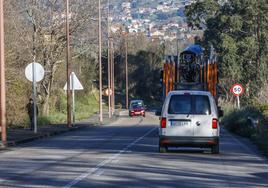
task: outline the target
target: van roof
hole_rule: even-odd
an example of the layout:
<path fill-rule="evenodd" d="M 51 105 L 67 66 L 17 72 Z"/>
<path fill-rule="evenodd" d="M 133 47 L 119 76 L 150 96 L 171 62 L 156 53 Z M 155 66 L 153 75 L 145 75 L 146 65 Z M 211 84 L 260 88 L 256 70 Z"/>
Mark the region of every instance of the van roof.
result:
<path fill-rule="evenodd" d="M 210 92 L 206 91 L 200 91 L 186 90 L 175 90 L 177 91 L 173 91 L 169 92 L 169 95 L 179 94 L 183 94 L 187 93 L 195 95 L 205 95 L 212 96 L 212 94 Z"/>

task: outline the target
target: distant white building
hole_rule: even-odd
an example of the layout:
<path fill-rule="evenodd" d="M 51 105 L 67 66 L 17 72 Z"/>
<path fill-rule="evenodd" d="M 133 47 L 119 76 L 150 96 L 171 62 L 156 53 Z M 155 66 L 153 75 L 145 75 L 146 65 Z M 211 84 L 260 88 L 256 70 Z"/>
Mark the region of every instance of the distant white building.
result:
<path fill-rule="evenodd" d="M 130 33 L 137 33 L 138 31 L 138 29 L 136 28 L 129 28 L 128 31 Z"/>
<path fill-rule="evenodd" d="M 122 4 L 122 8 L 125 9 L 130 9 L 131 7 L 131 3 L 129 2 L 123 2 Z"/>
<path fill-rule="evenodd" d="M 196 0 L 188 0 L 188 2 L 185 2 L 186 7 L 187 5 L 191 5 L 191 4 L 196 2 Z"/>
<path fill-rule="evenodd" d="M 110 29 L 111 29 L 111 32 L 115 33 L 120 31 L 121 30 L 121 26 L 116 24 L 117 25 L 112 25 Z"/>
<path fill-rule="evenodd" d="M 166 12 L 170 11 L 171 7 L 170 7 L 166 5 L 158 5 L 156 9 L 159 11 Z"/>
<path fill-rule="evenodd" d="M 172 36 L 165 35 L 163 38 L 165 41 L 172 41 L 178 39 L 176 37 Z"/>
<path fill-rule="evenodd" d="M 143 22 L 146 23 L 150 23 L 152 21 L 148 19 L 143 19 Z"/>
<path fill-rule="evenodd" d="M 153 37 L 158 37 L 163 36 L 166 34 L 162 31 L 157 30 L 152 32 L 151 33 L 152 38 Z"/>

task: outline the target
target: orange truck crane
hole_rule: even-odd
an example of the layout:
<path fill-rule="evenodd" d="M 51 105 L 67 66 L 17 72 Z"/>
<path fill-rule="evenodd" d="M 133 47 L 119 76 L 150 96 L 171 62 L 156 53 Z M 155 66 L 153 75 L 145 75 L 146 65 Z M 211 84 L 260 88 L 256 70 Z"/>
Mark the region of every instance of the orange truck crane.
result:
<path fill-rule="evenodd" d="M 174 90 L 198 90 L 209 91 L 214 97 L 217 102 L 218 96 L 217 88 L 218 84 L 218 65 L 216 55 L 214 51 L 213 47 L 211 47 L 209 57 L 205 60 L 204 51 L 200 45 L 190 45 L 181 52 L 179 56 L 179 62 L 177 57 L 169 56 L 165 60 L 162 73 L 163 99 L 167 96 L 168 92 Z"/>

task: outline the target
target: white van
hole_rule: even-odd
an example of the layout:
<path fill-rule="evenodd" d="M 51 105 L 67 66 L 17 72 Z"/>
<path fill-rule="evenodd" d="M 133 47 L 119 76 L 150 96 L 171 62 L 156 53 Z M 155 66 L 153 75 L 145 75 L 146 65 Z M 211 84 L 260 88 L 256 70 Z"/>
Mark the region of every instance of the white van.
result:
<path fill-rule="evenodd" d="M 212 153 L 219 153 L 219 135 L 220 129 L 218 119 L 219 118 L 217 106 L 213 96 L 212 96 L 210 92 L 202 91 L 196 91 L 182 90 L 180 91 L 171 91 L 166 98 L 163 106 L 160 119 L 159 138 L 159 152 L 163 153 L 167 151 L 168 147 L 177 147 L 181 146 L 196 147 L 207 147 L 211 148 Z M 160 115 L 159 111 L 156 115 Z M 222 116 L 223 111 L 220 111 Z"/>

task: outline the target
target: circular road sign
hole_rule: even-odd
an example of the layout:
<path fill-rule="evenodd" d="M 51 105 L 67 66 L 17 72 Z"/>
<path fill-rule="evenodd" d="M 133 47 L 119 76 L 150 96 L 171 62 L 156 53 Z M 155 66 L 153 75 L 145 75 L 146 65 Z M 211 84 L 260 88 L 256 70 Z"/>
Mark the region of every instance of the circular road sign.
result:
<path fill-rule="evenodd" d="M 25 69 L 25 75 L 28 80 L 32 82 L 33 82 L 33 65 L 34 63 L 35 73 L 35 78 L 36 82 L 37 82 L 41 81 L 44 77 L 45 72 L 43 66 L 40 64 L 35 62 L 33 63 L 28 64 L 26 68 Z"/>
<path fill-rule="evenodd" d="M 108 88 L 104 90 L 103 95 L 106 96 L 112 95 L 112 91 L 111 88 L 109 93 L 109 89 Z"/>
<path fill-rule="evenodd" d="M 234 95 L 235 96 L 240 96 L 244 93 L 244 89 L 241 84 L 235 84 L 231 87 L 231 91 Z"/>

